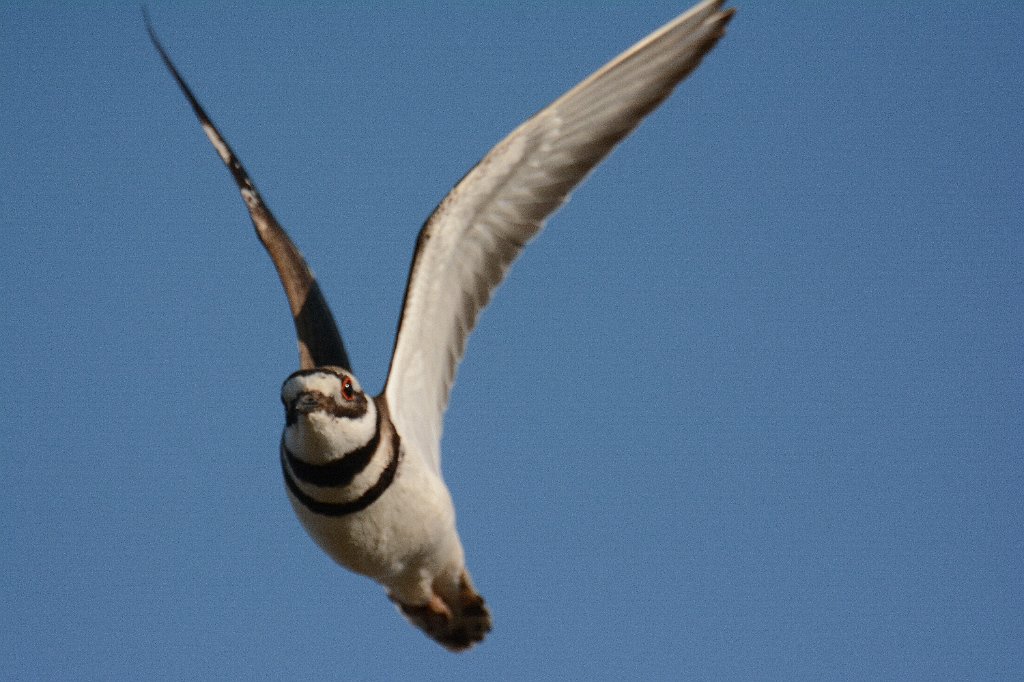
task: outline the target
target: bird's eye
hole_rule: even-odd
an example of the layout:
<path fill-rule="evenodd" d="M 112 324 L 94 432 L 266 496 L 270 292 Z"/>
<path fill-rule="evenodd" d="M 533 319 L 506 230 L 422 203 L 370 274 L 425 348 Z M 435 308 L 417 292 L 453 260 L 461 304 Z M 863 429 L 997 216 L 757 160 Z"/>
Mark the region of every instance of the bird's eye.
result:
<path fill-rule="evenodd" d="M 343 377 L 341 383 L 341 396 L 347 401 L 351 401 L 355 399 L 355 389 L 350 378 L 348 377 Z"/>

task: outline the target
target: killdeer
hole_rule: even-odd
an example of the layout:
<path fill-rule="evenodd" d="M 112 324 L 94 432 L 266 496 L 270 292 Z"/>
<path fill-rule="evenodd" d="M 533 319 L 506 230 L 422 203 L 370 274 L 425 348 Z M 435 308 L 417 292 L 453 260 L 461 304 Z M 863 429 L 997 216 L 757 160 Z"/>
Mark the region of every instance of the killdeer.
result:
<path fill-rule="evenodd" d="M 354 375 L 334 319 L 302 254 L 270 212 L 240 161 L 198 102 L 158 40 L 147 18 L 147 29 L 157 51 L 185 95 L 206 134 L 237 183 L 259 237 L 273 261 L 287 295 L 297 332 L 300 369 L 285 379 L 281 393 L 286 418 L 279 454 L 287 494 L 298 518 L 315 542 L 339 564 L 380 582 L 405 616 L 447 649 L 460 652 L 480 641 L 491 628 L 491 617 L 466 568 L 452 502 L 440 469 L 440 437 L 450 390 L 469 335 L 479 315 L 515 258 L 586 175 L 690 74 L 723 35 L 734 10 L 722 8 L 723 0 L 705 0 L 637 43 L 513 131 L 492 149 L 441 202 L 419 232 L 385 388 L 377 397 L 367 395 Z"/>

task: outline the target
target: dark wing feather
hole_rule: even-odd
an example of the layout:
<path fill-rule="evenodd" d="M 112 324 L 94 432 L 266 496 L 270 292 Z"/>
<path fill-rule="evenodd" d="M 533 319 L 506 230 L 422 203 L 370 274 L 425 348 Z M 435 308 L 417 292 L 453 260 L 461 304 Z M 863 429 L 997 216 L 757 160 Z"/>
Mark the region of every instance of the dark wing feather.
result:
<path fill-rule="evenodd" d="M 327 365 L 333 365 L 352 370 L 341 337 L 329 308 L 311 271 L 299 250 L 274 217 L 264 202 L 244 167 L 197 100 L 160 43 L 146 16 L 147 31 L 160 56 L 189 102 L 205 133 L 221 158 L 231 172 L 245 202 L 258 236 L 273 261 L 287 296 L 297 332 L 300 368 L 305 369 Z"/>

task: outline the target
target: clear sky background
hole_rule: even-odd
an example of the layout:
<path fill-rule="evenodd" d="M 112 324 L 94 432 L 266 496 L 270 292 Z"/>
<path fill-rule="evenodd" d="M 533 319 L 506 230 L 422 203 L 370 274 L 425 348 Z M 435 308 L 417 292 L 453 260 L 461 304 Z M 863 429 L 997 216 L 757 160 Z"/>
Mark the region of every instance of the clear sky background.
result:
<path fill-rule="evenodd" d="M 405 623 L 377 585 L 335 566 L 308 540 L 288 506 L 278 468 L 279 385 L 298 363 L 286 300 L 231 181 L 147 40 L 137 5 L 4 3 L 0 8 L 0 482 L 0 679 L 456 679 L 1021 679 L 1024 675 L 1024 343 L 1023 21 L 1020 4 L 743 2 L 728 35 L 689 81 L 598 169 L 516 264 L 470 342 L 448 413 L 442 450 L 471 570 L 494 613 L 495 630 L 479 649 L 454 657 Z M 304 5 L 148 3 L 156 28 L 186 76 L 318 273 L 364 387 L 382 388 L 416 231 L 453 182 L 517 124 L 687 5 L 659 0 L 635 5 L 556 2 Z"/>

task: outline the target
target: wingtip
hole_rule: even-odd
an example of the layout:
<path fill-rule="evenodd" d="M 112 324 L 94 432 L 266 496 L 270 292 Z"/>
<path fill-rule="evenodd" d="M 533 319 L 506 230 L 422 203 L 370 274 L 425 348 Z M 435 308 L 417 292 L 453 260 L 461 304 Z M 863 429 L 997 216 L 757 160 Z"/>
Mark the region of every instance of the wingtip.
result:
<path fill-rule="evenodd" d="M 144 3 L 139 6 L 145 28 L 151 41 L 159 52 L 163 55 L 164 51 L 163 47 L 157 36 L 153 23 L 151 15 L 148 8 Z"/>
<path fill-rule="evenodd" d="M 149 12 L 145 5 L 141 5 L 140 8 L 147 33 L 154 47 L 157 51 L 161 59 L 174 78 L 178 83 L 186 92 L 186 96 L 192 95 L 188 90 L 169 55 L 158 37 Z M 193 97 L 189 97 L 190 101 Z"/>

